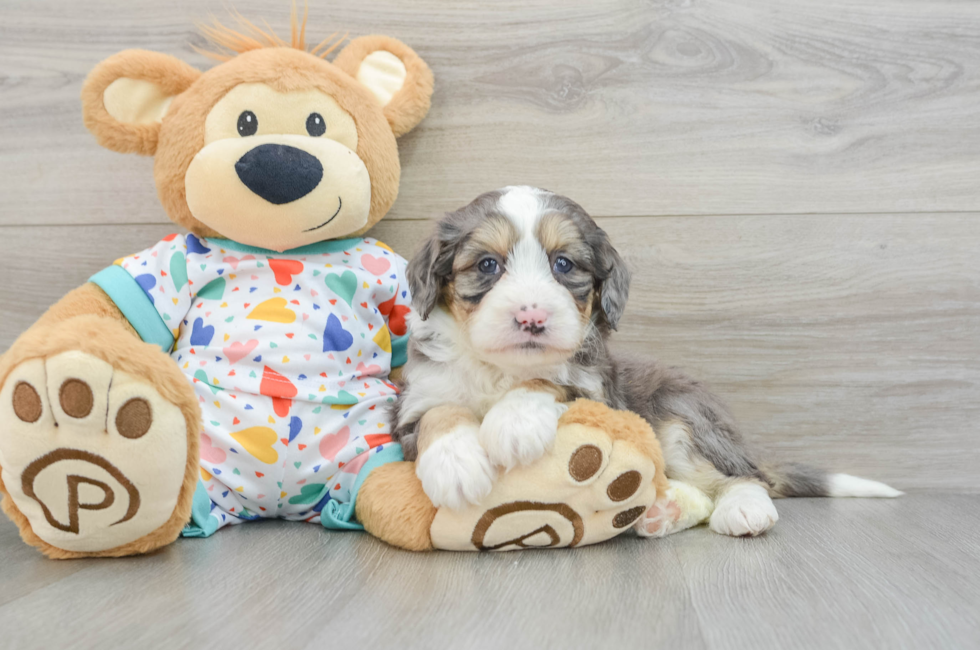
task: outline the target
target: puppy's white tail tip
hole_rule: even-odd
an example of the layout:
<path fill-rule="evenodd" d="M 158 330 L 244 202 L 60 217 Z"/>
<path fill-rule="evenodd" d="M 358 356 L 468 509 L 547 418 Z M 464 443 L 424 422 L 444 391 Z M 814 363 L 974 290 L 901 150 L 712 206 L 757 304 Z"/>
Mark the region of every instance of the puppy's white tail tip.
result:
<path fill-rule="evenodd" d="M 846 474 L 839 473 L 828 475 L 828 496 L 835 497 L 893 498 L 905 494 L 883 483 Z"/>

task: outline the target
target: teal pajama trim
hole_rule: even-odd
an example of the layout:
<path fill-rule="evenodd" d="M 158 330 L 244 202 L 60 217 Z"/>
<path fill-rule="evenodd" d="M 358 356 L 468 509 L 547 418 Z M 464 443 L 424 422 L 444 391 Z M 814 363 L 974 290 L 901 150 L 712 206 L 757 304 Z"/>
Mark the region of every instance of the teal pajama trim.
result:
<path fill-rule="evenodd" d="M 364 240 L 360 237 L 336 240 L 327 240 L 284 251 L 277 251 L 248 245 L 222 238 L 208 238 L 207 242 L 220 248 L 253 254 L 280 255 L 298 255 L 343 252 Z"/>
<path fill-rule="evenodd" d="M 356 499 L 359 490 L 370 473 L 378 467 L 385 464 L 405 460 L 400 444 L 388 443 L 382 450 L 372 455 L 360 470 L 350 493 L 350 503 L 342 503 L 332 500 L 326 503 L 321 513 L 321 523 L 325 528 L 333 530 L 364 530 L 363 526 L 355 520 Z"/>
<path fill-rule="evenodd" d="M 194 495 L 192 507 L 191 520 L 184 528 L 181 533 L 181 537 L 203 538 L 210 537 L 219 527 L 219 521 L 210 515 L 211 509 L 211 501 L 203 484 L 199 479 Z"/>
<path fill-rule="evenodd" d="M 108 295 L 139 335 L 143 341 L 160 346 L 165 353 L 170 353 L 175 341 L 174 336 L 163 320 L 142 288 L 128 272 L 120 266 L 112 265 L 91 277 L 89 281 L 97 285 Z"/>
<path fill-rule="evenodd" d="M 393 337 L 391 340 L 391 368 L 396 368 L 404 365 L 407 361 L 407 352 L 410 333 L 399 337 Z"/>

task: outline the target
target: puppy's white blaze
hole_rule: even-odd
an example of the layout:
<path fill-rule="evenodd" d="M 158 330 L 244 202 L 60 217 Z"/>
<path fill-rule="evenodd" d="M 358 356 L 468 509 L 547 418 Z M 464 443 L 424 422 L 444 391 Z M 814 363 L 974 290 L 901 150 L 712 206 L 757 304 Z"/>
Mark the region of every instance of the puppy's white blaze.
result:
<path fill-rule="evenodd" d="M 839 473 L 828 475 L 828 492 L 831 497 L 870 497 L 893 498 L 905 494 L 883 483 L 846 474 Z"/>
<path fill-rule="evenodd" d="M 423 490 L 435 506 L 459 510 L 470 504 L 477 504 L 490 493 L 496 476 L 496 471 L 478 441 L 478 428 L 473 425 L 462 425 L 435 441 L 416 461 L 416 474 L 422 484 Z"/>
<path fill-rule="evenodd" d="M 539 198 L 541 192 L 535 188 L 524 186 L 511 186 L 503 189 L 503 193 L 498 200 L 498 207 L 503 214 L 508 217 L 522 235 L 533 237 L 534 231 L 541 212 L 541 204 Z"/>
<path fill-rule="evenodd" d="M 537 284 L 547 285 L 553 282 L 557 284 L 550 272 L 550 265 L 547 254 L 534 235 L 525 235 L 517 242 L 508 256 L 506 264 L 506 273 L 519 278 L 522 283 L 530 285 Z"/>

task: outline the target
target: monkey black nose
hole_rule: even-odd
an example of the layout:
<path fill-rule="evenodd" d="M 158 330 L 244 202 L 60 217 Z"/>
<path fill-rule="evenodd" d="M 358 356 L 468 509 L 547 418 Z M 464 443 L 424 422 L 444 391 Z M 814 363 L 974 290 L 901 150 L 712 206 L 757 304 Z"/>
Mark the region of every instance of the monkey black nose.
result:
<path fill-rule="evenodd" d="M 263 144 L 252 149 L 240 158 L 235 165 L 236 172 L 243 183 L 254 193 L 273 204 L 280 205 L 300 199 L 316 188 L 323 176 L 323 167 L 316 157 L 300 149 L 291 146 L 275 144 Z"/>

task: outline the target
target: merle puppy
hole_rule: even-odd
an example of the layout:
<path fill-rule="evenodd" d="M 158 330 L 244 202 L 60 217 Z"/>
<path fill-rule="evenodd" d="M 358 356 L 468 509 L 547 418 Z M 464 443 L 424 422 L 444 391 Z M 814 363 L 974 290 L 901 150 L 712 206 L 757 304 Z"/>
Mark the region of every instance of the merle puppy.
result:
<path fill-rule="evenodd" d="M 749 450 L 725 406 L 699 383 L 678 370 L 647 359 L 611 355 L 605 342 L 624 314 L 631 274 L 605 234 L 579 205 L 565 197 L 530 187 L 510 187 L 484 194 L 439 221 L 432 236 L 407 267 L 415 307 L 410 318 L 411 339 L 395 433 L 410 460 L 417 457 L 417 472 L 433 504 L 457 508 L 478 501 L 490 491 L 497 469 L 533 462 L 551 445 L 565 403 L 580 396 L 641 414 L 653 427 L 662 445 L 668 477 L 695 485 L 716 500 L 710 529 L 726 535 L 759 535 L 779 519 L 771 497 L 858 496 L 894 497 L 901 493 L 881 483 L 798 465 L 764 466 Z M 449 404 L 476 417 L 443 418 L 443 432 L 419 432 L 419 420 L 428 410 Z M 635 528 L 645 535 L 642 517 Z"/>

